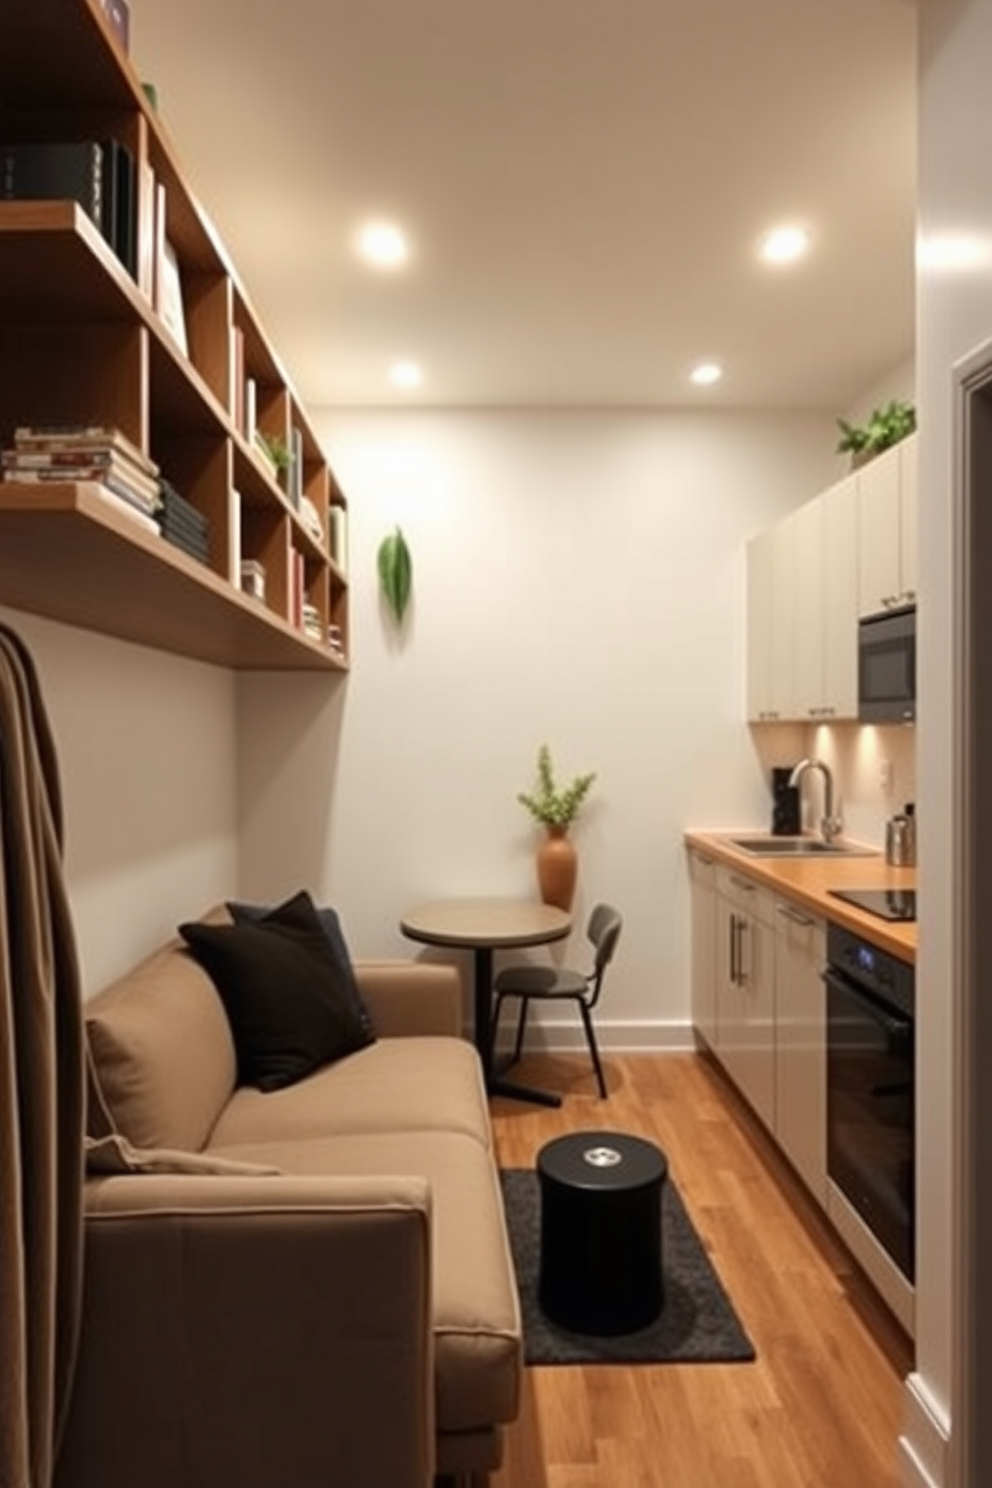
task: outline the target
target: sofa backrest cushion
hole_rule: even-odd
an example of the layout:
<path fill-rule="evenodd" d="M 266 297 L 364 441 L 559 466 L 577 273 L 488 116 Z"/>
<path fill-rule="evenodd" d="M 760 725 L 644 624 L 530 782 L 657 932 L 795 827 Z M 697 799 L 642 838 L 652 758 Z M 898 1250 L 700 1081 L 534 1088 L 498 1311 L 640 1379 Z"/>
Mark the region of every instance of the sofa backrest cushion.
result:
<path fill-rule="evenodd" d="M 368 1035 L 373 1035 L 373 1024 L 357 981 L 350 954 L 337 911 L 331 906 L 315 906 L 305 890 L 283 904 L 276 906 L 257 905 L 238 901 L 229 901 L 226 906 L 235 924 L 257 922 L 278 919 L 284 909 L 292 909 L 302 900 L 308 905 L 323 933 L 335 966 L 337 983 Z"/>
<path fill-rule="evenodd" d="M 230 1021 L 237 1055 L 239 1083 L 254 1085 L 267 1092 L 293 1084 L 322 1065 L 359 1050 L 375 1040 L 370 1021 L 340 971 L 309 895 L 304 891 L 261 918 L 228 925 L 182 924 L 179 931 L 215 982 Z"/>
<path fill-rule="evenodd" d="M 237 1067 L 235 1049 L 225 1010 L 209 975 L 176 939 L 84 1004 L 90 1070 L 89 1131 L 98 1138 L 114 1130 L 139 1148 L 174 1148 L 201 1151 L 235 1087 Z"/>

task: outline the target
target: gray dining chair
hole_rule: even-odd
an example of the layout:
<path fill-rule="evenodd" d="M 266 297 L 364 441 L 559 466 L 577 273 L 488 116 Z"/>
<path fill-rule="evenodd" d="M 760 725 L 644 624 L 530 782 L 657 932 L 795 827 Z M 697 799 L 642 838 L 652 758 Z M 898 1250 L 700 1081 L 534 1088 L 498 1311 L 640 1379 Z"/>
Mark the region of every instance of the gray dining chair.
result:
<path fill-rule="evenodd" d="M 589 917 L 586 934 L 593 949 L 592 969 L 586 971 L 565 967 L 544 966 L 527 963 L 509 965 L 500 970 L 493 983 L 495 998 L 491 1030 L 492 1044 L 495 1049 L 503 1003 L 508 999 L 519 1000 L 519 1012 L 513 1053 L 502 1062 L 501 1068 L 508 1068 L 520 1061 L 529 1009 L 532 1002 L 574 1001 L 580 1012 L 601 1098 L 608 1096 L 593 1025 L 592 1012 L 599 1001 L 606 969 L 613 957 L 622 926 L 622 915 L 610 905 L 602 902 L 596 904 Z"/>

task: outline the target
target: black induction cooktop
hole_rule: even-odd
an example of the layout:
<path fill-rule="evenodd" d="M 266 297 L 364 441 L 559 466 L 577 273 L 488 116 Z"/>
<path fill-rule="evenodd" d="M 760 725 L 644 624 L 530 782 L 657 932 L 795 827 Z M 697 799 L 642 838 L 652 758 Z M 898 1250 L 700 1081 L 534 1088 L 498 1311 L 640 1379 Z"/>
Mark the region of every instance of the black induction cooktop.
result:
<path fill-rule="evenodd" d="M 916 920 L 916 890 L 893 888 L 889 889 L 841 890 L 827 890 L 831 895 L 885 920 L 905 922 Z"/>

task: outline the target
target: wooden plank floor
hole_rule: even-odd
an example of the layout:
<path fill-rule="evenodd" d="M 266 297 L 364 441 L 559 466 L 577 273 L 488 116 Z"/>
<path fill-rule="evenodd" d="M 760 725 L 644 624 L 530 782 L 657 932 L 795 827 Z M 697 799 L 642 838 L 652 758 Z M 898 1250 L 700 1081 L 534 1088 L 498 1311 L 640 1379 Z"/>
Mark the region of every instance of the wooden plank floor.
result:
<path fill-rule="evenodd" d="M 564 1094 L 560 1111 L 496 1098 L 491 1105 L 498 1158 L 502 1166 L 533 1166 L 540 1146 L 555 1136 L 579 1129 L 624 1130 L 651 1138 L 666 1152 L 671 1174 L 758 1353 L 752 1364 L 527 1368 L 521 1417 L 507 1435 L 505 1461 L 490 1488 L 839 1488 L 900 1488 L 895 1444 L 902 1423 L 903 1380 L 912 1367 L 912 1347 L 747 1108 L 709 1057 L 692 1054 L 610 1056 L 606 1061 L 610 1099 L 599 1101 L 588 1063 L 582 1056 L 529 1056 L 513 1072 L 514 1077 Z"/>

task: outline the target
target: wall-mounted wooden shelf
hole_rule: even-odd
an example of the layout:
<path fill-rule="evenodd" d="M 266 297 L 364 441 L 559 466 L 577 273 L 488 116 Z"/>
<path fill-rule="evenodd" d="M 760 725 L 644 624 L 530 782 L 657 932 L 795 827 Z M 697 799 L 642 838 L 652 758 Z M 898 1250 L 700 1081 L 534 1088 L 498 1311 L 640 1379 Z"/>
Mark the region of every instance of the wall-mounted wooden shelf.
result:
<path fill-rule="evenodd" d="M 71 200 L 0 200 L 0 447 L 9 448 L 19 425 L 75 424 L 119 429 L 203 518 L 209 529 L 209 553 L 203 564 L 130 519 L 92 484 L 0 482 L 0 602 L 124 639 L 232 668 L 348 670 L 348 580 L 331 555 L 331 507 L 346 505 L 305 411 L 209 219 L 185 183 L 175 149 L 95 0 L 35 0 L 34 6 L 0 10 L 0 144 L 114 139 L 133 157 L 134 274 L 129 271 L 83 205 Z M 164 237 L 175 251 L 182 291 L 186 350 L 168 325 L 160 295 Z M 268 470 L 254 447 L 254 428 L 296 450 L 294 480 Z M 265 565 L 266 602 L 251 598 L 240 589 L 241 558 Z M 302 629 L 304 605 L 322 634 L 315 640 Z M 301 518 L 307 502 L 316 514 L 320 537 Z"/>

